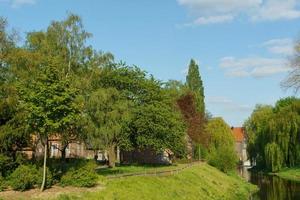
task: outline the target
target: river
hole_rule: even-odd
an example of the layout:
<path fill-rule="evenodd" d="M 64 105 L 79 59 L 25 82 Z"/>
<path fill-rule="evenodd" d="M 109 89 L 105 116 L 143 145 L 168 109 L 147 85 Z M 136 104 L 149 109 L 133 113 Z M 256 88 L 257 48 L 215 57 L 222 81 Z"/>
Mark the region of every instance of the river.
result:
<path fill-rule="evenodd" d="M 259 187 L 259 191 L 257 193 L 253 194 L 250 200 L 300 200 L 300 183 L 298 182 L 286 180 L 274 175 L 266 175 L 261 173 L 251 172 L 246 169 L 248 168 L 240 168 L 239 171 L 240 175 L 246 179 L 250 182 L 258 186 Z"/>

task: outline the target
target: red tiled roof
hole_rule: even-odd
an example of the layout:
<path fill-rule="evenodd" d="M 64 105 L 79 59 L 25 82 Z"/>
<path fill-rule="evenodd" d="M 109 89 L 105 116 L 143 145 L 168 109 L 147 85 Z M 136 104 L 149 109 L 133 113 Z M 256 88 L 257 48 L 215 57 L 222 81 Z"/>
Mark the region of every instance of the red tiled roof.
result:
<path fill-rule="evenodd" d="M 242 127 L 232 127 L 231 129 L 234 136 L 236 142 L 243 142 L 245 136 L 244 135 L 244 128 Z"/>

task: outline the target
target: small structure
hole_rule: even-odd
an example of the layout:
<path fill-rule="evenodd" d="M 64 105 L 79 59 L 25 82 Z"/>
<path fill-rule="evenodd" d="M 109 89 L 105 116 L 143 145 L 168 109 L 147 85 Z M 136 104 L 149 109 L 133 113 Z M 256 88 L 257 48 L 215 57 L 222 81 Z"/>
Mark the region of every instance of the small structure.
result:
<path fill-rule="evenodd" d="M 121 163 L 126 164 L 136 163 L 141 164 L 171 164 L 172 162 L 172 158 L 174 154 L 170 149 L 165 149 L 163 152 L 159 153 L 156 152 L 150 149 L 139 150 L 135 149 L 137 150 L 129 151 L 121 151 L 120 154 Z"/>
<path fill-rule="evenodd" d="M 239 158 L 240 163 L 245 166 L 250 166 L 250 163 L 247 154 L 247 145 L 245 129 L 242 127 L 231 127 L 232 132 L 235 139 L 235 148 Z"/>

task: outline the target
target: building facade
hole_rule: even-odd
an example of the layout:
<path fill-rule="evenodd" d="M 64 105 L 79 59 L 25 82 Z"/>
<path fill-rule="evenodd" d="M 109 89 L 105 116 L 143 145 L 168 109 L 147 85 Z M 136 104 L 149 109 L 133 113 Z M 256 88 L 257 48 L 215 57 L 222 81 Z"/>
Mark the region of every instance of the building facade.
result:
<path fill-rule="evenodd" d="M 239 161 L 242 165 L 246 166 L 250 166 L 250 162 L 247 155 L 247 146 L 246 133 L 244 128 L 242 127 L 231 127 L 231 130 L 235 140 L 235 149 L 239 159 Z"/>

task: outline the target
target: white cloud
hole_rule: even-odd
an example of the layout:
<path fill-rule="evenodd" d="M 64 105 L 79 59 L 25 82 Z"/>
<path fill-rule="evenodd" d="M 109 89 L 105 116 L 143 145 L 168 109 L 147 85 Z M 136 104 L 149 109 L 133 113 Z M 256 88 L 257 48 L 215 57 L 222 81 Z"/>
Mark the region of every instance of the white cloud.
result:
<path fill-rule="evenodd" d="M 282 38 L 278 39 L 273 39 L 265 42 L 261 44 L 261 46 L 267 48 L 269 52 L 276 54 L 287 56 L 292 55 L 294 51 L 293 44 L 293 40 L 289 38 Z"/>
<path fill-rule="evenodd" d="M 226 111 L 235 112 L 248 112 L 253 109 L 252 108 L 251 106 L 237 103 L 226 97 L 220 96 L 210 96 L 206 98 L 207 105 L 208 104 L 215 106 L 220 106 L 222 110 Z"/>
<path fill-rule="evenodd" d="M 220 67 L 224 69 L 225 70 L 225 74 L 232 77 L 264 77 L 280 73 L 289 71 L 290 69 L 286 63 L 285 59 L 275 58 L 254 57 L 242 58 L 229 57 L 225 57 L 221 59 L 220 63 Z"/>
<path fill-rule="evenodd" d="M 300 11 L 296 8 L 298 2 L 299 4 L 299 0 L 266 0 L 265 2 L 259 9 L 256 14 L 252 16 L 252 20 L 268 20 L 272 21 L 282 19 L 295 19 L 300 17 Z"/>
<path fill-rule="evenodd" d="M 221 16 L 216 16 L 200 17 L 198 18 L 191 23 L 186 24 L 186 26 L 192 26 L 199 25 L 212 24 L 228 22 L 231 22 L 234 18 L 233 16 L 229 15 L 219 15 Z"/>
<path fill-rule="evenodd" d="M 10 0 L 11 6 L 14 8 L 18 8 L 24 5 L 34 5 L 36 2 L 36 0 Z"/>
<path fill-rule="evenodd" d="M 195 14 L 200 11 L 204 14 L 207 15 L 211 14 L 212 12 L 215 13 L 225 13 L 242 11 L 246 9 L 259 7 L 258 6 L 261 4 L 262 0 L 178 0 L 179 5 L 185 6 Z"/>
<path fill-rule="evenodd" d="M 198 25 L 203 25 L 212 23 L 216 23 L 229 22 L 239 17 L 244 16 L 248 18 L 252 21 L 268 21 L 281 20 L 283 19 L 288 20 L 295 19 L 300 17 L 300 11 L 297 7 L 300 2 L 300 0 L 177 0 L 178 4 L 187 8 L 192 15 L 195 19 L 194 21 L 187 24 Z"/>

